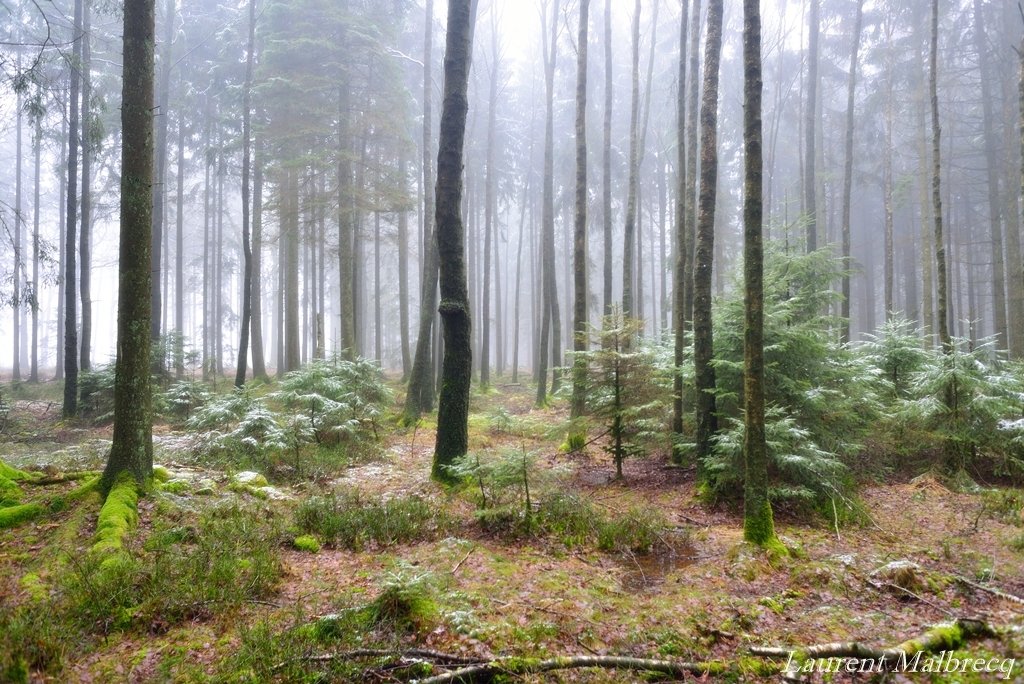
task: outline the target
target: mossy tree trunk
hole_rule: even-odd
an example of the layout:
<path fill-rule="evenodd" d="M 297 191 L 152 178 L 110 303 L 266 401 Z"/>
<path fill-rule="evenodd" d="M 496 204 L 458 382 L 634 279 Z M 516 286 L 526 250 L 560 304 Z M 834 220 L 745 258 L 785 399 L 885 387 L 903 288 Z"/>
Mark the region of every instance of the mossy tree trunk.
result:
<path fill-rule="evenodd" d="M 700 145 L 701 165 L 700 169 L 699 210 L 695 236 L 694 293 L 693 312 L 696 401 L 696 454 L 698 469 L 711 452 L 712 438 L 717 430 L 715 392 L 716 382 L 712 363 L 714 353 L 712 323 L 712 280 L 718 157 L 717 152 L 717 123 L 720 55 L 722 46 L 723 0 L 709 0 L 708 7 L 703 88 L 700 116 Z"/>
<path fill-rule="evenodd" d="M 122 106 L 121 224 L 120 229 L 118 327 L 113 442 L 102 482 L 104 491 L 108 491 L 122 472 L 128 472 L 141 484 L 152 476 L 152 431 L 150 363 L 150 298 L 138 294 L 150 292 L 151 265 L 153 156 L 154 152 L 153 125 L 155 2 L 151 0 L 126 0 L 124 7 L 123 51 L 124 59 Z"/>
<path fill-rule="evenodd" d="M 432 476 L 440 480 L 451 479 L 446 467 L 468 451 L 468 414 L 472 367 L 471 324 L 464 252 L 464 228 L 461 215 L 463 153 L 468 103 L 467 96 L 475 0 L 450 0 L 444 64 L 443 100 L 438 151 L 436 193 L 436 232 L 439 261 L 440 307 L 444 336 L 443 374 Z"/>
<path fill-rule="evenodd" d="M 782 548 L 776 536 L 768 493 L 767 450 L 766 445 L 763 331 L 764 315 L 763 303 L 762 184 L 762 106 L 761 29 L 759 0 L 743 0 L 744 124 L 744 198 L 743 202 L 745 317 L 744 340 L 744 392 L 745 426 L 744 454 L 745 468 L 744 503 L 744 540 L 761 546 L 777 550 Z"/>
<path fill-rule="evenodd" d="M 587 81 L 587 56 L 589 9 L 589 0 L 580 0 L 577 51 L 576 116 L 575 126 L 576 146 L 576 168 L 573 277 L 574 281 L 574 332 L 573 347 L 577 355 L 574 360 L 571 417 L 581 417 L 586 410 L 586 362 L 581 354 L 587 350 L 587 289 L 587 154 L 586 131 Z"/>

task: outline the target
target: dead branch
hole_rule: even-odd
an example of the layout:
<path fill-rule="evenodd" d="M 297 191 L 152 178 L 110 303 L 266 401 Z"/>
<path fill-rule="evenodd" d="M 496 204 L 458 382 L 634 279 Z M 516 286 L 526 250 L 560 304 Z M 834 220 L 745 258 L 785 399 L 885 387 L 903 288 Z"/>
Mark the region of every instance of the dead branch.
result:
<path fill-rule="evenodd" d="M 999 598 L 1024 605 L 1024 598 L 1019 597 L 988 586 L 977 583 L 961 576 L 954 575 L 953 578 L 957 581 L 990 594 Z"/>
<path fill-rule="evenodd" d="M 483 664 L 487 661 L 477 658 L 471 658 L 427 649 L 415 648 L 398 651 L 387 649 L 362 648 L 336 653 L 302 657 L 289 660 L 278 664 L 271 668 L 271 672 L 277 672 L 293 662 L 302 662 L 321 663 L 339 661 L 355 660 L 367 658 L 386 658 L 391 660 L 410 659 L 417 659 L 441 665 L 466 666 Z"/>
<path fill-rule="evenodd" d="M 481 664 L 471 666 L 419 680 L 414 680 L 413 684 L 445 684 L 456 682 L 486 681 L 499 674 L 520 675 L 539 673 L 565 669 L 588 668 L 597 668 L 659 673 L 676 677 L 681 677 L 687 674 L 720 674 L 727 669 L 725 665 L 715 661 L 699 663 L 611 656 L 567 656 L 543 660 L 526 658 L 504 658 Z"/>
<path fill-rule="evenodd" d="M 893 669 L 903 662 L 920 652 L 924 653 L 956 649 L 969 640 L 995 636 L 996 631 L 984 621 L 967 618 L 959 618 L 953 622 L 934 626 L 921 635 L 890 648 L 879 648 L 856 642 L 835 642 L 800 648 L 750 647 L 750 653 L 756 656 L 786 658 L 788 670 L 784 673 L 789 677 L 798 676 L 800 664 L 810 660 L 840 658 L 873 659 L 883 667 Z"/>

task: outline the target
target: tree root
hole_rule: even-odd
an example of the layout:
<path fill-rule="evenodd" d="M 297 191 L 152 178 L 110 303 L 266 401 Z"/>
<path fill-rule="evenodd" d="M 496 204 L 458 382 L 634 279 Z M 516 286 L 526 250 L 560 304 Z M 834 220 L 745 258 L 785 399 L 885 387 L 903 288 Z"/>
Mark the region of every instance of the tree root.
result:
<path fill-rule="evenodd" d="M 6 529 L 15 527 L 34 518 L 43 513 L 43 509 L 40 505 L 33 503 L 12 506 L 0 509 L 0 529 Z"/>
<path fill-rule="evenodd" d="M 722 674 L 729 669 L 725 664 L 715 661 L 700 663 L 613 656 L 568 656 L 543 660 L 539 659 L 509 657 L 469 666 L 460 669 L 418 680 L 414 680 L 412 684 L 444 684 L 460 682 L 486 681 L 500 674 L 521 675 L 576 668 L 598 668 L 624 670 L 639 672 L 654 672 L 681 678 L 687 674 L 704 675 Z"/>
<path fill-rule="evenodd" d="M 111 489 L 99 513 L 93 551 L 97 553 L 107 554 L 121 550 L 123 539 L 137 521 L 137 500 L 138 494 L 137 485 L 131 474 L 126 472 L 119 477 Z"/>
<path fill-rule="evenodd" d="M 59 473 L 54 476 L 47 476 L 35 477 L 27 479 L 21 483 L 35 486 L 45 486 L 59 484 L 74 481 L 84 480 L 96 477 L 100 475 L 101 471 L 80 471 L 68 473 Z"/>
<path fill-rule="evenodd" d="M 913 660 L 916 654 L 958 649 L 968 640 L 996 636 L 996 631 L 982 620 L 959 618 L 953 622 L 933 626 L 920 636 L 889 648 L 877 648 L 857 642 L 835 642 L 794 649 L 773 647 L 751 647 L 750 653 L 757 656 L 787 658 L 785 674 L 788 679 L 798 679 L 803 666 L 821 660 L 838 659 L 856 659 L 860 661 L 874 661 L 879 669 L 893 670 Z"/>

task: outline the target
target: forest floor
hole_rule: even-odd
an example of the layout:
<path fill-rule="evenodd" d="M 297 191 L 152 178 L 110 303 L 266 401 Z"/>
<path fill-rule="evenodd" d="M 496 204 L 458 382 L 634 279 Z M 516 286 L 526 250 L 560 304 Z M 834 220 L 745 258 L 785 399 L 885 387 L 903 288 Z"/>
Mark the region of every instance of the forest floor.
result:
<path fill-rule="evenodd" d="M 30 642 L 29 682 L 354 681 L 395 681 L 415 676 L 414 659 L 315 658 L 371 646 L 398 651 L 415 647 L 484 660 L 500 656 L 615 655 L 728 663 L 727 680 L 771 679 L 747 653 L 753 645 L 796 647 L 841 640 L 891 647 L 951 618 L 970 617 L 1018 630 L 966 645 L 956 657 L 1016 658 L 1012 672 L 874 675 L 889 681 L 1024 681 L 1024 605 L 982 588 L 1024 597 L 1024 493 L 1018 490 L 952 491 L 934 477 L 895 477 L 887 483 L 864 482 L 858 494 L 865 514 L 859 522 L 837 525 L 826 517 L 799 517 L 786 510 L 776 510 L 776 528 L 792 555 L 773 559 L 742 545 L 742 517 L 733 506 L 698 499 L 692 469 L 672 466 L 664 453 L 626 460 L 622 481 L 597 443 L 584 455 L 560 452 L 567 416 L 563 407 L 535 411 L 529 387 L 501 385 L 487 395 L 473 395 L 471 450 L 515 449 L 537 454 L 533 507 L 556 490 L 571 491 L 593 516 L 634 526 L 604 544 L 592 536 L 507 527 L 475 516 L 479 491 L 449 491 L 429 479 L 434 433 L 428 420 L 415 429 L 389 427 L 380 456 L 355 462 L 328 479 L 283 481 L 267 492 L 229 491 L 232 474 L 195 460 L 193 437 L 164 424 L 155 428 L 155 458 L 183 487 L 150 493 L 139 500 L 139 525 L 131 534 L 127 550 L 150 575 L 161 574 L 159 536 L 184 527 L 204 529 L 198 519 L 217 506 L 241 505 L 271 531 L 262 538 L 275 570 L 270 586 L 260 595 L 198 601 L 185 610 L 169 595 L 115 618 L 67 594 L 94 591 L 95 570 L 84 566 L 99 507 L 95 501 L 53 504 L 80 483 L 27 487 L 26 500 L 49 504 L 47 515 L 0 533 L 0 613 L 28 615 L 23 641 Z M 59 403 L 36 397 L 16 400 L 0 437 L 0 459 L 17 468 L 65 472 L 102 468 L 110 437 L 110 427 L 67 427 L 59 421 Z M 316 553 L 295 548 L 298 511 L 309 498 L 332 490 L 354 492 L 365 502 L 418 499 L 430 505 L 431 518 L 398 541 L 324 544 Z M 520 681 L 647 682 L 646 676 L 622 671 L 566 670 Z M 399 586 L 395 623 L 344 621 Z M 131 576 L 119 587 L 129 593 L 156 579 Z M 912 576 L 887 574 L 896 560 L 914 563 Z M 306 626 L 339 621 L 334 640 Z M 215 482 L 213 495 L 195 495 L 203 479 Z M 830 675 L 830 681 L 844 681 L 865 675 Z M 234 565 L 246 569 L 257 560 L 238 558 Z M 651 535 L 636 545 L 636 528 Z M 194 560 L 198 547 L 181 547 Z"/>

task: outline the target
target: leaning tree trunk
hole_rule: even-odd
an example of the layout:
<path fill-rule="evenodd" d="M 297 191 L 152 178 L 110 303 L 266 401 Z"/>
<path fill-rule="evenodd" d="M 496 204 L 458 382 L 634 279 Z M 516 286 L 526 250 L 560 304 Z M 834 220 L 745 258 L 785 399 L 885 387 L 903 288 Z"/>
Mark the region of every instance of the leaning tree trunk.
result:
<path fill-rule="evenodd" d="M 934 240 L 936 261 L 938 324 L 939 337 L 944 353 L 952 353 L 952 345 L 949 330 L 949 316 L 947 294 L 947 270 L 943 229 L 942 207 L 940 177 L 941 168 L 940 159 L 940 130 L 937 87 L 938 2 L 938 0 L 932 0 L 931 32 L 929 66 L 929 87 L 931 106 L 932 130 L 932 201 L 934 216 Z"/>
<path fill-rule="evenodd" d="M 422 186 L 424 199 L 422 247 L 421 252 L 421 303 L 419 316 L 418 333 L 403 415 L 404 422 L 411 424 L 418 420 L 421 413 L 432 408 L 434 393 L 434 367 L 431 346 L 434 318 L 436 313 L 438 272 L 436 239 L 433 234 L 433 187 L 431 154 L 432 118 L 432 80 L 431 76 L 433 24 L 433 0 L 426 0 L 425 7 L 423 86 L 422 169 Z"/>
<path fill-rule="evenodd" d="M 863 11 L 863 0 L 857 0 L 856 16 L 852 38 L 850 69 L 848 77 L 845 146 L 845 157 L 843 183 L 842 229 L 842 252 L 844 274 L 842 278 L 841 330 L 840 341 L 845 344 L 850 341 L 850 318 L 851 288 L 849 271 L 851 263 L 851 200 L 852 190 L 855 95 L 859 45 Z"/>
<path fill-rule="evenodd" d="M 464 228 L 461 215 L 463 152 L 468 104 L 467 94 L 475 0 L 450 0 L 444 64 L 443 101 L 438 149 L 436 200 L 436 230 L 440 270 L 439 281 L 441 293 L 440 311 L 444 330 L 443 382 L 440 397 L 432 477 L 444 481 L 452 479 L 448 466 L 467 453 L 469 396 L 472 370 L 471 326 L 464 254 Z"/>
<path fill-rule="evenodd" d="M 108 491 L 122 472 L 129 472 L 140 485 L 152 476 L 152 434 L 150 360 L 150 327 L 151 299 L 138 294 L 150 292 L 151 269 L 153 153 L 153 124 L 155 0 L 125 0 L 124 11 L 123 51 L 124 63 L 121 117 L 122 123 L 121 216 L 119 268 L 118 329 L 113 440 L 109 457 L 101 485 L 104 492 Z"/>
<path fill-rule="evenodd" d="M 69 103 L 69 135 L 67 165 L 66 225 L 64 248 L 65 253 L 64 284 L 64 385 L 62 414 L 64 418 L 74 417 L 77 412 L 78 360 L 77 312 L 76 259 L 77 187 L 77 174 L 79 146 L 79 98 L 80 84 L 79 61 L 81 56 L 83 0 L 75 0 L 70 92 Z"/>
<path fill-rule="evenodd" d="M 252 271 L 252 252 L 250 244 L 250 178 L 251 156 L 250 133 L 251 107 L 251 89 L 255 39 L 255 0 L 249 0 L 249 28 L 247 48 L 247 56 L 242 106 L 243 120 L 242 142 L 243 148 L 242 171 L 242 241 L 243 261 L 242 318 L 240 329 L 240 339 L 236 369 L 235 387 L 243 387 L 245 383 L 252 311 L 252 288 L 253 284 Z"/>
<path fill-rule="evenodd" d="M 745 419 L 744 455 L 745 467 L 744 504 L 744 540 L 777 551 L 784 550 L 775 533 L 771 507 L 768 498 L 768 468 L 765 431 L 765 404 L 763 332 L 764 312 L 763 308 L 762 179 L 762 80 L 759 0 L 744 0 L 743 58 L 744 70 L 744 196 L 743 204 L 745 315 L 744 344 L 744 397 Z"/>
<path fill-rule="evenodd" d="M 687 37 L 689 2 L 683 0 L 681 6 L 677 93 L 676 150 L 677 187 L 675 212 L 676 228 L 675 244 L 676 248 L 673 295 L 674 362 L 675 369 L 673 387 L 673 430 L 678 440 L 683 430 L 683 380 L 679 369 L 683 366 L 687 324 L 684 305 L 687 286 L 686 278 L 688 251 L 688 243 L 686 231 L 686 204 L 685 200 L 686 184 L 685 110 L 687 77 L 686 70 Z"/>
<path fill-rule="evenodd" d="M 712 363 L 714 354 L 712 324 L 712 278 L 714 251 L 714 234 L 718 157 L 717 152 L 717 123 L 720 57 L 722 44 L 723 0 L 709 0 L 708 6 L 703 88 L 700 116 L 701 131 L 700 150 L 701 158 L 699 200 L 699 212 L 695 234 L 694 302 L 693 311 L 696 400 L 696 454 L 698 469 L 711 454 L 712 438 L 717 430 L 716 405 L 714 393 L 716 385 L 715 372 Z"/>
<path fill-rule="evenodd" d="M 625 318 L 630 320 L 636 313 L 633 298 L 634 253 L 635 231 L 637 208 L 638 180 L 638 163 L 639 65 L 641 0 L 636 0 L 632 28 L 632 89 L 628 167 L 628 184 L 624 236 L 623 255 L 622 310 Z"/>
<path fill-rule="evenodd" d="M 577 48 L 576 119 L 575 123 L 576 157 L 575 216 L 573 251 L 574 304 L 573 347 L 576 354 L 573 364 L 573 388 L 571 404 L 571 417 L 583 416 L 586 406 L 586 387 L 587 365 L 583 355 L 587 348 L 587 231 L 587 156 L 586 133 L 588 26 L 589 18 L 589 0 L 580 0 Z"/>
<path fill-rule="evenodd" d="M 818 76 L 819 0 L 810 0 L 808 19 L 808 51 L 807 96 L 804 125 L 804 132 L 806 136 L 803 187 L 806 217 L 805 233 L 806 249 L 809 254 L 817 249 L 816 175 L 815 168 L 816 153 L 815 148 Z"/>

